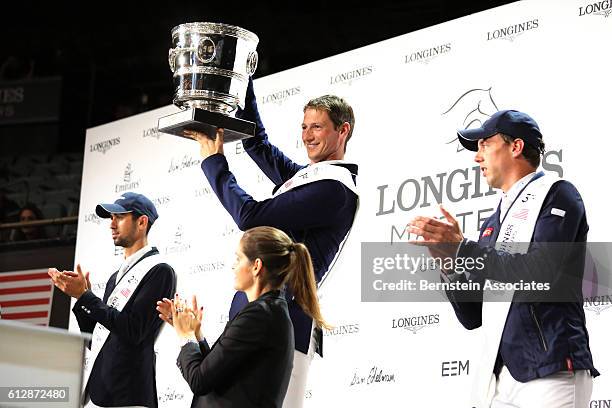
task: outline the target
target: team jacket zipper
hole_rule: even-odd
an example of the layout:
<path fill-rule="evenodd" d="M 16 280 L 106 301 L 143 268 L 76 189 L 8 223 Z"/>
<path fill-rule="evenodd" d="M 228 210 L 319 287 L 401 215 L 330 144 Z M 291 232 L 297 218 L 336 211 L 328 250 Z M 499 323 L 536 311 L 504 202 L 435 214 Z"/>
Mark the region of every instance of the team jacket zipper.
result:
<path fill-rule="evenodd" d="M 541 328 L 540 324 L 535 313 L 534 305 L 530 305 L 530 312 L 533 319 L 537 328 L 539 338 L 543 347 L 545 352 L 547 352 L 548 348 L 543 334 Z"/>

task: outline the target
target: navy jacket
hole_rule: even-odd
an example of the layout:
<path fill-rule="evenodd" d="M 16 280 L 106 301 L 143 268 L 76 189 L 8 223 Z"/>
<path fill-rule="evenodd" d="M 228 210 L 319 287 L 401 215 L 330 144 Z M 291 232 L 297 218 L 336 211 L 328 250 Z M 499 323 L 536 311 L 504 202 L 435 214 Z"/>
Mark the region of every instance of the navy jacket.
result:
<path fill-rule="evenodd" d="M 588 227 L 583 201 L 575 187 L 567 181 L 559 181 L 552 186 L 542 205 L 527 254 L 510 254 L 498 251 L 494 248 L 500 229 L 500 208 L 483 223 L 478 243 L 466 240 L 459 248 L 458 257 L 484 258 L 485 267 L 481 273 L 476 271 L 470 274 L 470 279 L 482 283 L 487 278 L 501 282 L 537 281 L 550 282 L 555 294 L 563 297 L 564 301 L 547 301 L 542 297 L 535 299 L 520 299 L 521 293 L 516 292 L 508 313 L 502 336 L 495 368 L 496 375 L 504 364 L 514 379 L 523 382 L 549 375 L 562 370 L 590 369 L 593 376 L 599 375 L 593 365 L 582 302 L 582 279 L 586 246 Z M 468 329 L 480 327 L 482 323 L 482 292 L 447 291 L 459 321 Z M 551 212 L 553 208 L 565 210 L 564 218 Z M 453 277 L 459 280 L 468 281 L 463 273 Z"/>
<path fill-rule="evenodd" d="M 85 292 L 75 303 L 73 311 L 82 332 L 92 333 L 96 323 L 102 324 L 110 333 L 92 368 L 87 387 L 90 399 L 98 406 L 139 406 L 158 407 L 155 377 L 155 363 L 154 342 L 163 323 L 158 317 L 156 302 L 165 297 L 170 299 L 176 291 L 176 276 L 174 270 L 167 264 L 163 263 L 152 267 L 139 284 L 121 312 L 107 305 L 106 302 L 115 286 L 117 272 L 111 275 L 106 285 L 104 297 L 100 299 L 90 291 Z M 140 259 L 159 253 L 154 248 Z"/>
<path fill-rule="evenodd" d="M 351 227 L 357 206 L 357 195 L 341 183 L 334 180 L 324 180 L 301 186 L 271 199 L 256 201 L 238 185 L 234 176 L 230 171 L 225 156 L 217 154 L 210 156 L 201 163 L 203 171 L 219 199 L 241 230 L 259 226 L 271 226 L 283 230 L 295 241 L 304 243 L 309 250 L 313 261 L 315 276 L 318 283 L 324 276 L 337 252 L 342 241 Z M 242 118 L 256 122 L 257 128 L 256 136 L 243 140 L 244 149 L 264 173 L 278 188 L 304 166 L 296 164 L 270 143 L 258 112 L 252 82 L 249 82 L 245 110 L 240 113 Z M 287 298 L 289 302 L 289 311 L 295 331 L 295 348 L 304 353 L 308 352 L 312 325 L 312 321 L 291 298 L 291 294 L 287 290 Z M 245 294 L 239 291 L 234 297 L 230 311 L 230 319 L 247 303 Z M 344 165 L 352 174 L 355 181 L 358 169 L 356 165 Z M 323 338 L 319 335 L 319 344 Z"/>
<path fill-rule="evenodd" d="M 270 291 L 251 302 L 228 323 L 224 331 L 212 347 L 204 339 L 200 344 L 188 343 L 182 347 L 177 362 L 181 372 L 195 395 L 191 407 L 281 407 L 288 387 L 293 364 L 293 355 L 294 349 L 292 324 L 288 314 L 287 303 L 279 291 Z"/>

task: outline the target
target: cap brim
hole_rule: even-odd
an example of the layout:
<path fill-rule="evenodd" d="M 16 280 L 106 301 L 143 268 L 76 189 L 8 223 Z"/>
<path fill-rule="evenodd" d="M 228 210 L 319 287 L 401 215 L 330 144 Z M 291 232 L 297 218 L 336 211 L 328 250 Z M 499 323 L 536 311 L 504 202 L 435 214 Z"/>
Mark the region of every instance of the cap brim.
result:
<path fill-rule="evenodd" d="M 127 210 L 120 205 L 116 204 L 100 204 L 96 206 L 96 213 L 99 217 L 104 218 L 110 218 L 112 213 L 113 214 L 129 213 L 132 212 Z"/>
<path fill-rule="evenodd" d="M 496 132 L 492 133 L 482 128 L 474 128 L 470 129 L 457 130 L 458 139 L 462 146 L 468 150 L 473 151 L 478 151 L 478 140 L 487 138 L 493 136 Z"/>

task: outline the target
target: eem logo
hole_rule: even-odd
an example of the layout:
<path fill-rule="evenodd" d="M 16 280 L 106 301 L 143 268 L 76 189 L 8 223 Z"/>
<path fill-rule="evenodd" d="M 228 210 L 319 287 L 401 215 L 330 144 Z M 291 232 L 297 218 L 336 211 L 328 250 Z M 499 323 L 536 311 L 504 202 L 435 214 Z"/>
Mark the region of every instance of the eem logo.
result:
<path fill-rule="evenodd" d="M 271 103 L 275 103 L 279 105 L 283 103 L 288 99 L 297 95 L 302 94 L 302 90 L 300 86 L 294 87 L 278 91 L 261 97 L 260 101 L 262 104 Z"/>
<path fill-rule="evenodd" d="M 113 147 L 119 145 L 120 143 L 120 137 L 115 138 L 106 140 L 90 145 L 90 152 L 99 152 L 103 154 L 104 154 Z"/>
<path fill-rule="evenodd" d="M 423 64 L 427 64 L 434 59 L 438 57 L 451 51 L 452 47 L 450 43 L 440 45 L 413 52 L 410 54 L 404 56 L 404 63 L 406 64 L 414 62 L 418 62 Z"/>
<path fill-rule="evenodd" d="M 588 298 L 584 298 L 583 307 L 584 309 L 599 315 L 604 311 L 608 309 L 612 308 L 612 295 L 608 294 L 608 295 L 597 296 L 593 296 Z"/>
<path fill-rule="evenodd" d="M 612 13 L 612 0 L 605 0 L 594 3 L 588 4 L 589 5 L 579 7 L 579 17 L 587 15 L 593 15 L 602 16 L 606 18 Z"/>
<path fill-rule="evenodd" d="M 452 361 L 445 361 L 441 363 L 441 377 L 452 377 L 456 376 L 469 375 L 469 360 L 463 361 L 456 360 Z"/>
<path fill-rule="evenodd" d="M 374 67 L 370 65 L 363 67 L 359 68 L 346 72 L 330 76 L 329 85 L 340 84 L 352 85 L 353 81 L 357 80 L 369 75 L 374 72 Z"/>
<path fill-rule="evenodd" d="M 400 328 L 411 332 L 415 334 L 422 329 L 427 327 L 438 326 L 439 324 L 439 314 L 433 314 L 429 315 L 423 315 L 419 316 L 403 317 L 396 319 L 392 319 L 392 329 L 396 329 Z"/>
<path fill-rule="evenodd" d="M 487 32 L 487 41 L 500 39 L 509 41 L 513 41 L 519 36 L 529 31 L 539 28 L 539 22 L 537 18 L 532 20 L 528 21 L 497 29 Z"/>

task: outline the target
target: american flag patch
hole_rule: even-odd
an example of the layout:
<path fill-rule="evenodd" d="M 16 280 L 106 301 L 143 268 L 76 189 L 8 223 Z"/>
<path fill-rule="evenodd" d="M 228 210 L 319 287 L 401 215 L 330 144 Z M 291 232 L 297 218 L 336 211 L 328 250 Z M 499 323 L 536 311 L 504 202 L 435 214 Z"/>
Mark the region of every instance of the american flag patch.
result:
<path fill-rule="evenodd" d="M 529 211 L 528 209 L 523 209 L 516 212 L 512 215 L 513 217 L 514 218 L 522 220 L 526 220 L 528 215 Z"/>
<path fill-rule="evenodd" d="M 482 234 L 482 237 L 486 237 L 491 236 L 493 232 L 493 228 L 491 227 L 489 227 L 485 229 Z"/>
<path fill-rule="evenodd" d="M 131 292 L 128 288 L 125 288 L 120 291 L 120 292 L 123 296 L 127 298 L 127 296 L 128 298 Z"/>

